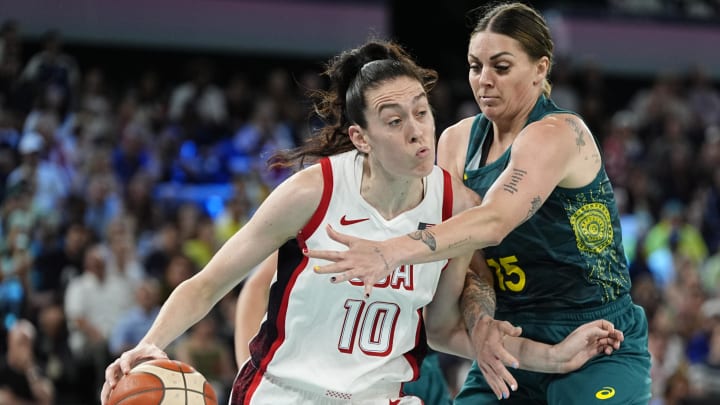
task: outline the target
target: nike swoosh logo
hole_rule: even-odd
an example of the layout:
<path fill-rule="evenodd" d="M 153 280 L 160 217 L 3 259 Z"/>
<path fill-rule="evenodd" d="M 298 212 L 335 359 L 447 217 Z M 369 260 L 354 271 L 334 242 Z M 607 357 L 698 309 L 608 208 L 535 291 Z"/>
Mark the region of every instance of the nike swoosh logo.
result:
<path fill-rule="evenodd" d="M 350 225 L 366 221 L 370 219 L 370 218 L 350 219 L 346 219 L 346 215 L 342 215 L 344 216 L 340 219 L 340 224 L 344 226 Z"/>
<path fill-rule="evenodd" d="M 390 400 L 390 405 L 398 405 L 400 402 L 400 400 Z"/>

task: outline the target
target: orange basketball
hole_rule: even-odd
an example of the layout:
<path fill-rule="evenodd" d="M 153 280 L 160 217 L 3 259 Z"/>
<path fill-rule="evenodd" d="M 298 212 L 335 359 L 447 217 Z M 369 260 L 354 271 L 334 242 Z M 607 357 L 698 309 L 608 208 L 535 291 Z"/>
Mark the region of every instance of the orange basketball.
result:
<path fill-rule="evenodd" d="M 204 376 L 189 365 L 180 361 L 167 359 L 157 359 L 142 363 L 136 366 L 126 375 L 121 378 L 110 394 L 108 405 L 217 405 L 217 398 L 215 392 Z"/>

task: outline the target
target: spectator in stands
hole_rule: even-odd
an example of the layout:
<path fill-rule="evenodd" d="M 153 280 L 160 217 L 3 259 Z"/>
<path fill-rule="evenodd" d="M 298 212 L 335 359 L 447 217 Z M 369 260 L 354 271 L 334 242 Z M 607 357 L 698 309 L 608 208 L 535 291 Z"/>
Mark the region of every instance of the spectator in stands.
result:
<path fill-rule="evenodd" d="M 179 341 L 173 345 L 172 350 L 176 359 L 193 365 L 210 383 L 219 397 L 217 403 L 227 403 L 228 397 L 233 380 L 237 371 L 233 363 L 234 356 L 227 344 L 219 338 L 217 327 L 216 312 L 212 311 L 207 316 L 191 327 Z"/>
<path fill-rule="evenodd" d="M 217 240 L 220 243 L 224 243 L 244 225 L 248 221 L 250 214 L 250 208 L 248 199 L 244 192 L 239 193 L 234 193 L 225 203 L 222 210 L 214 222 Z"/>
<path fill-rule="evenodd" d="M 714 87 L 712 79 L 709 74 L 707 67 L 701 64 L 697 64 L 690 69 L 689 76 L 689 80 L 687 92 L 687 102 L 694 117 L 692 121 L 696 123 L 702 128 L 720 125 L 720 91 Z"/>
<path fill-rule="evenodd" d="M 184 241 L 182 249 L 184 254 L 192 260 L 196 268 L 202 268 L 207 264 L 220 246 L 220 244 L 216 236 L 214 223 L 211 217 L 203 213 L 198 220 L 196 232 L 192 237 Z"/>
<path fill-rule="evenodd" d="M 107 252 L 107 259 L 106 266 L 109 273 L 116 273 L 126 278 L 135 286 L 139 285 L 146 277 L 145 270 L 137 254 L 137 243 L 134 230 L 136 224 L 127 214 L 119 214 L 109 222 L 104 234 L 104 246 Z"/>
<path fill-rule="evenodd" d="M 148 276 L 161 280 L 166 268 L 173 256 L 181 252 L 181 245 L 179 235 L 178 225 L 174 222 L 168 220 L 161 225 L 158 230 L 154 233 L 149 251 L 145 258 L 143 263 Z"/>
<path fill-rule="evenodd" d="M 675 278 L 679 270 L 676 266 L 677 260 L 684 258 L 688 259 L 696 266 L 700 265 L 708 256 L 708 249 L 698 229 L 686 221 L 685 205 L 678 201 L 672 199 L 663 206 L 661 219 L 650 228 L 644 242 L 650 268 L 660 285 L 664 286 Z"/>
<path fill-rule="evenodd" d="M 6 328 L 13 324 L 16 320 L 24 316 L 29 301 L 29 297 L 33 292 L 30 275 L 34 257 L 30 249 L 32 226 L 19 211 L 14 211 L 3 221 L 6 226 L 3 243 L 0 247 L 0 317 L 0 325 L 4 325 Z"/>
<path fill-rule="evenodd" d="M 46 102 L 55 106 L 59 106 L 58 112 L 60 117 L 64 117 L 75 100 L 80 82 L 81 73 L 75 57 L 64 51 L 62 33 L 56 29 L 50 29 L 44 35 L 42 41 L 42 49 L 30 57 L 21 74 L 21 80 L 30 83 L 33 89 L 33 94 L 41 98 Z"/>
<path fill-rule="evenodd" d="M 55 388 L 56 405 L 76 404 L 81 402 L 76 392 L 86 381 L 78 381 L 76 369 L 73 356 L 69 346 L 66 320 L 62 305 L 58 301 L 46 305 L 39 309 L 37 318 L 38 334 L 36 346 L 38 350 L 37 356 L 38 362 L 43 368 L 44 374 L 52 381 Z"/>
<path fill-rule="evenodd" d="M 133 303 L 133 289 L 129 280 L 121 274 L 106 271 L 107 261 L 106 251 L 101 245 L 96 244 L 86 249 L 83 272 L 79 275 L 71 279 L 65 293 L 64 302 L 69 334 L 69 344 L 78 373 L 82 391 L 80 395 L 85 403 L 94 403 L 98 399 L 99 388 L 104 380 L 104 368 L 110 358 L 108 351 L 107 340 L 122 313 L 129 309 Z"/>
<path fill-rule="evenodd" d="M 133 122 L 126 125 L 122 130 L 121 134 L 112 154 L 112 161 L 113 171 L 116 177 L 121 184 L 127 184 L 132 179 L 134 175 L 140 172 L 145 172 L 155 177 L 158 167 L 152 152 L 149 148 L 150 144 L 149 141 L 153 138 L 153 134 L 146 128 L 138 123 Z"/>
<path fill-rule="evenodd" d="M 135 304 L 126 312 L 121 315 L 116 324 L 109 338 L 109 349 L 112 356 L 117 357 L 123 352 L 135 346 L 149 329 L 158 314 L 160 307 L 160 291 L 161 286 L 159 280 L 152 278 L 146 278 L 137 287 L 135 293 Z"/>
<path fill-rule="evenodd" d="M 703 309 L 703 313 L 707 320 L 707 352 L 701 361 L 691 365 L 689 371 L 690 383 L 701 396 L 720 399 L 720 299 L 716 299 L 707 302 Z"/>
<path fill-rule="evenodd" d="M 55 396 L 53 383 L 42 372 L 36 361 L 34 351 L 34 345 L 37 335 L 35 326 L 29 321 L 25 319 L 18 319 L 7 332 L 7 350 L 0 361 L 0 403 L 18 405 L 53 405 Z"/>
<path fill-rule="evenodd" d="M 200 144 L 214 143 L 222 132 L 227 120 L 227 107 L 224 92 L 215 82 L 213 62 L 207 59 L 199 58 L 190 62 L 188 68 L 190 75 L 189 80 L 182 83 L 171 90 L 168 108 L 168 117 L 171 122 L 178 123 L 184 129 L 184 138 L 193 140 Z"/>
<path fill-rule="evenodd" d="M 18 84 L 18 80 L 22 67 L 23 59 L 22 50 L 23 48 L 19 33 L 19 24 L 17 20 L 11 19 L 6 19 L 0 28 L 0 107 L 11 104 L 10 99 Z"/>
<path fill-rule="evenodd" d="M 73 222 L 64 227 L 59 240 L 54 244 L 44 246 L 39 252 L 34 264 L 34 268 L 37 290 L 37 298 L 44 303 L 62 300 L 68 280 L 78 275 L 82 271 L 84 251 L 92 241 L 89 229 L 81 222 Z"/>
<path fill-rule="evenodd" d="M 122 203 L 118 194 L 113 188 L 113 184 L 106 181 L 108 177 L 102 173 L 90 174 L 84 197 L 86 201 L 86 206 L 84 216 L 84 222 L 93 232 L 95 236 L 100 237 L 105 234 L 105 230 L 111 221 L 119 215 L 122 211 Z"/>
<path fill-rule="evenodd" d="M 270 98 L 263 98 L 256 102 L 250 121 L 238 129 L 232 140 L 232 159 L 245 162 L 243 164 L 237 163 L 231 165 L 236 172 L 244 173 L 256 170 L 263 174 L 263 180 L 272 188 L 284 179 L 289 173 L 283 170 L 276 170 L 272 171 L 264 170 L 266 160 L 272 152 L 282 149 L 289 149 L 295 146 L 295 140 L 289 123 L 282 120 L 279 114 L 277 102 Z"/>
<path fill-rule="evenodd" d="M 8 175 L 7 186 L 15 185 L 22 181 L 30 185 L 33 195 L 33 207 L 41 216 L 50 216 L 57 215 L 56 207 L 60 206 L 63 200 L 69 193 L 69 183 L 61 169 L 55 164 L 47 160 L 44 155 L 46 142 L 42 135 L 36 132 L 27 132 L 21 137 L 18 149 L 22 159 L 20 165 Z"/>

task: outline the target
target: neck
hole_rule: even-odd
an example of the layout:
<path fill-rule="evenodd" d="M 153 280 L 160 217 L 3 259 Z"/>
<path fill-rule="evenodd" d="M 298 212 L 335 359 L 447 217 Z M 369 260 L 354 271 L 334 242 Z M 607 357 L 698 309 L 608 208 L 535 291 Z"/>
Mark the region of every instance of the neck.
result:
<path fill-rule="evenodd" d="M 381 168 L 371 164 L 366 156 L 363 165 L 363 171 L 360 194 L 372 206 L 386 219 L 391 219 L 402 213 L 415 207 L 421 202 L 424 197 L 424 179 L 407 177 L 401 178 L 392 176 Z"/>

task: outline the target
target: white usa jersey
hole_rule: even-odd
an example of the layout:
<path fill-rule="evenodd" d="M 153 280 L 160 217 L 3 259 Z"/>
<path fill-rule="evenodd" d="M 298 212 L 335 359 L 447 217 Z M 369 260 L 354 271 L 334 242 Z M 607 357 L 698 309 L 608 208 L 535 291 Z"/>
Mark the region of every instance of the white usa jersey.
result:
<path fill-rule="evenodd" d="M 437 166 L 424 180 L 425 190 L 424 198 L 418 206 L 388 221 L 360 195 L 363 159 L 355 150 L 320 160 L 324 184 L 321 202 L 310 220 L 294 239 L 285 244 L 279 252 L 277 277 L 271 288 L 267 317 L 258 334 L 250 344 L 251 358 L 258 371 L 246 394 L 251 397 L 263 376 L 290 386 L 344 399 L 384 384 L 400 384 L 417 378 L 426 349 L 426 343 L 421 311 L 433 298 L 441 272 L 448 261 L 398 267 L 389 277 L 376 283 L 369 298 L 365 300 L 362 283 L 356 280 L 335 285 L 330 282 L 331 275 L 314 273 L 313 266 L 327 264 L 324 260 L 306 258 L 302 253 L 302 248 L 322 250 L 346 250 L 345 246 L 330 239 L 325 231 L 327 223 L 342 233 L 373 240 L 383 240 L 402 235 L 440 223 L 452 214 L 452 188 L 449 174 Z"/>

